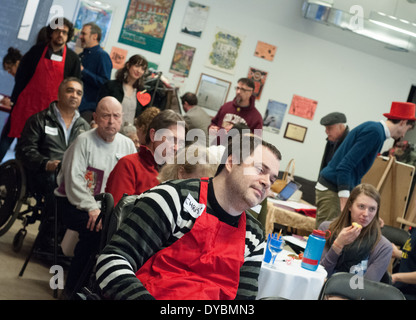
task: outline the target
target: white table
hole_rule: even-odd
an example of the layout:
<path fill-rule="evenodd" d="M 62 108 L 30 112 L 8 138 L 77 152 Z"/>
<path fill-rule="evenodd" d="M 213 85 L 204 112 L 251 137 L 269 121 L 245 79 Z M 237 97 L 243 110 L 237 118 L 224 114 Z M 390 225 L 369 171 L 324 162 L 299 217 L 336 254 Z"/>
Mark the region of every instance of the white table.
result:
<path fill-rule="evenodd" d="M 263 262 L 260 272 L 258 282 L 258 291 L 257 300 L 266 297 L 279 297 L 292 300 L 317 300 L 322 287 L 327 276 L 326 270 L 320 265 L 316 271 L 310 271 L 301 267 L 301 260 L 293 260 L 289 262 L 282 260 L 287 258 L 287 255 L 291 253 L 285 250 L 284 250 L 278 254 L 273 268 L 267 263 Z"/>

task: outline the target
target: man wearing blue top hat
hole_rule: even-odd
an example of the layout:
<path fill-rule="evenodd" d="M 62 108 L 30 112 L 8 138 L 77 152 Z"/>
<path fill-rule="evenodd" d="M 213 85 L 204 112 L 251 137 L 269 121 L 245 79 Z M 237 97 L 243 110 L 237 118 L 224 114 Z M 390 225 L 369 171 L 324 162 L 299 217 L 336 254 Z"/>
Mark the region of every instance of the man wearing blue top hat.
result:
<path fill-rule="evenodd" d="M 338 216 L 344 207 L 351 190 L 360 183 L 362 178 L 372 166 L 386 139 L 391 138 L 397 140 L 403 138 L 407 131 L 414 128 L 415 122 L 415 104 L 406 102 L 392 102 L 390 113 L 383 113 L 387 120 L 378 122 L 372 121 L 365 122 L 351 130 L 329 163 L 320 173 L 316 189 L 316 204 L 317 208 L 316 225 L 319 226 L 323 221 L 332 220 Z"/>

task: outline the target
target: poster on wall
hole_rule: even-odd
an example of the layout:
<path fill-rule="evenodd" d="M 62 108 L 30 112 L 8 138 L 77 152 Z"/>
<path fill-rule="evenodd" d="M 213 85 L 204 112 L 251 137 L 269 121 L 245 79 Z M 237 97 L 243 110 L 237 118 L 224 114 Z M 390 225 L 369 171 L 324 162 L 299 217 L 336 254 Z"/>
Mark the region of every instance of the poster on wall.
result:
<path fill-rule="evenodd" d="M 269 61 L 273 61 L 275 54 L 277 50 L 277 47 L 273 45 L 260 41 L 258 41 L 255 51 L 255 56 Z"/>
<path fill-rule="evenodd" d="M 186 44 L 177 43 L 176 47 L 170 68 L 170 72 L 180 76 L 187 77 L 189 76 L 189 74 L 193 59 L 196 49 L 192 47 L 185 45 Z"/>
<path fill-rule="evenodd" d="M 173 8 L 175 0 L 130 0 L 119 38 L 119 42 L 159 54 L 160 54 Z"/>
<path fill-rule="evenodd" d="M 313 119 L 318 102 L 316 100 L 310 99 L 296 95 L 293 95 L 293 97 L 289 112 L 291 114 L 311 120 Z"/>
<path fill-rule="evenodd" d="M 77 53 L 79 53 L 84 49 L 82 49 L 79 37 L 83 26 L 85 23 L 92 22 L 96 23 L 100 28 L 102 32 L 102 36 L 100 42 L 100 47 L 105 47 L 113 16 L 113 8 L 109 5 L 101 2 L 98 5 L 97 2 L 83 0 L 79 2 L 77 13 L 75 17 L 74 28 L 74 36 L 71 42 L 68 43 L 68 46 Z"/>
<path fill-rule="evenodd" d="M 206 66 L 214 69 L 220 71 L 228 73 L 233 74 L 235 69 L 237 60 L 243 39 L 243 37 L 239 35 L 230 33 L 224 30 L 217 28 L 215 35 L 215 39 L 212 45 L 212 50 L 209 55 L 209 58 L 207 62 Z"/>
<path fill-rule="evenodd" d="M 250 67 L 249 70 L 248 74 L 248 78 L 253 80 L 254 82 L 255 88 L 253 94 L 256 98 L 256 100 L 259 100 L 261 96 L 262 91 L 267 77 L 267 72 L 254 68 Z"/>
<path fill-rule="evenodd" d="M 181 29 L 181 32 L 200 38 L 205 27 L 208 18 L 209 8 L 208 6 L 204 5 L 191 1 L 189 1 L 185 14 Z"/>
<path fill-rule="evenodd" d="M 286 112 L 287 106 L 288 105 L 274 100 L 270 99 L 268 102 L 265 114 L 263 120 L 263 129 L 264 129 L 268 131 L 276 133 L 280 133 L 281 128 L 284 116 Z"/>
<path fill-rule="evenodd" d="M 112 61 L 113 67 L 114 69 L 118 70 L 124 67 L 127 57 L 128 51 L 120 48 L 116 47 L 113 46 L 110 55 L 110 57 Z"/>

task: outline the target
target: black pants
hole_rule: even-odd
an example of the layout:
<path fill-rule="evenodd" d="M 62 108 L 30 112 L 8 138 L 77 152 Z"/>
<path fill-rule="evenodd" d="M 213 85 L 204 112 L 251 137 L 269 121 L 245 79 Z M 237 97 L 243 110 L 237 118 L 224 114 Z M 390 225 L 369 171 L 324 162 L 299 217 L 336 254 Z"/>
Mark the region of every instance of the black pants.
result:
<path fill-rule="evenodd" d="M 57 206 L 58 212 L 61 212 L 63 217 L 63 221 L 66 227 L 79 233 L 79 241 L 76 246 L 74 252 L 74 257 L 72 258 L 71 265 L 69 269 L 65 286 L 65 291 L 71 294 L 76 287 L 78 281 L 81 277 L 91 257 L 93 257 L 98 252 L 101 234 L 101 232 L 91 231 L 86 228 L 89 217 L 88 212 L 80 210 L 70 203 L 66 197 L 57 197 Z M 81 282 L 81 286 L 85 286 L 88 276 L 82 284 Z"/>

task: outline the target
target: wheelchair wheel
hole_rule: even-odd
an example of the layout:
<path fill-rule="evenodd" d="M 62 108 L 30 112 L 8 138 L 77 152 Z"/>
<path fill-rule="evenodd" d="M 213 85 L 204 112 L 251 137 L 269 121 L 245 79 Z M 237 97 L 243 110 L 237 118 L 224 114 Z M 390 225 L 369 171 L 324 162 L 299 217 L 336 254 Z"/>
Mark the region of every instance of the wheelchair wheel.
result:
<path fill-rule="evenodd" d="M 20 211 L 20 201 L 24 196 L 26 191 L 25 182 L 25 177 L 22 165 L 16 160 L 9 160 L 0 166 L 0 236 L 6 233 L 10 228 L 18 216 Z"/>

